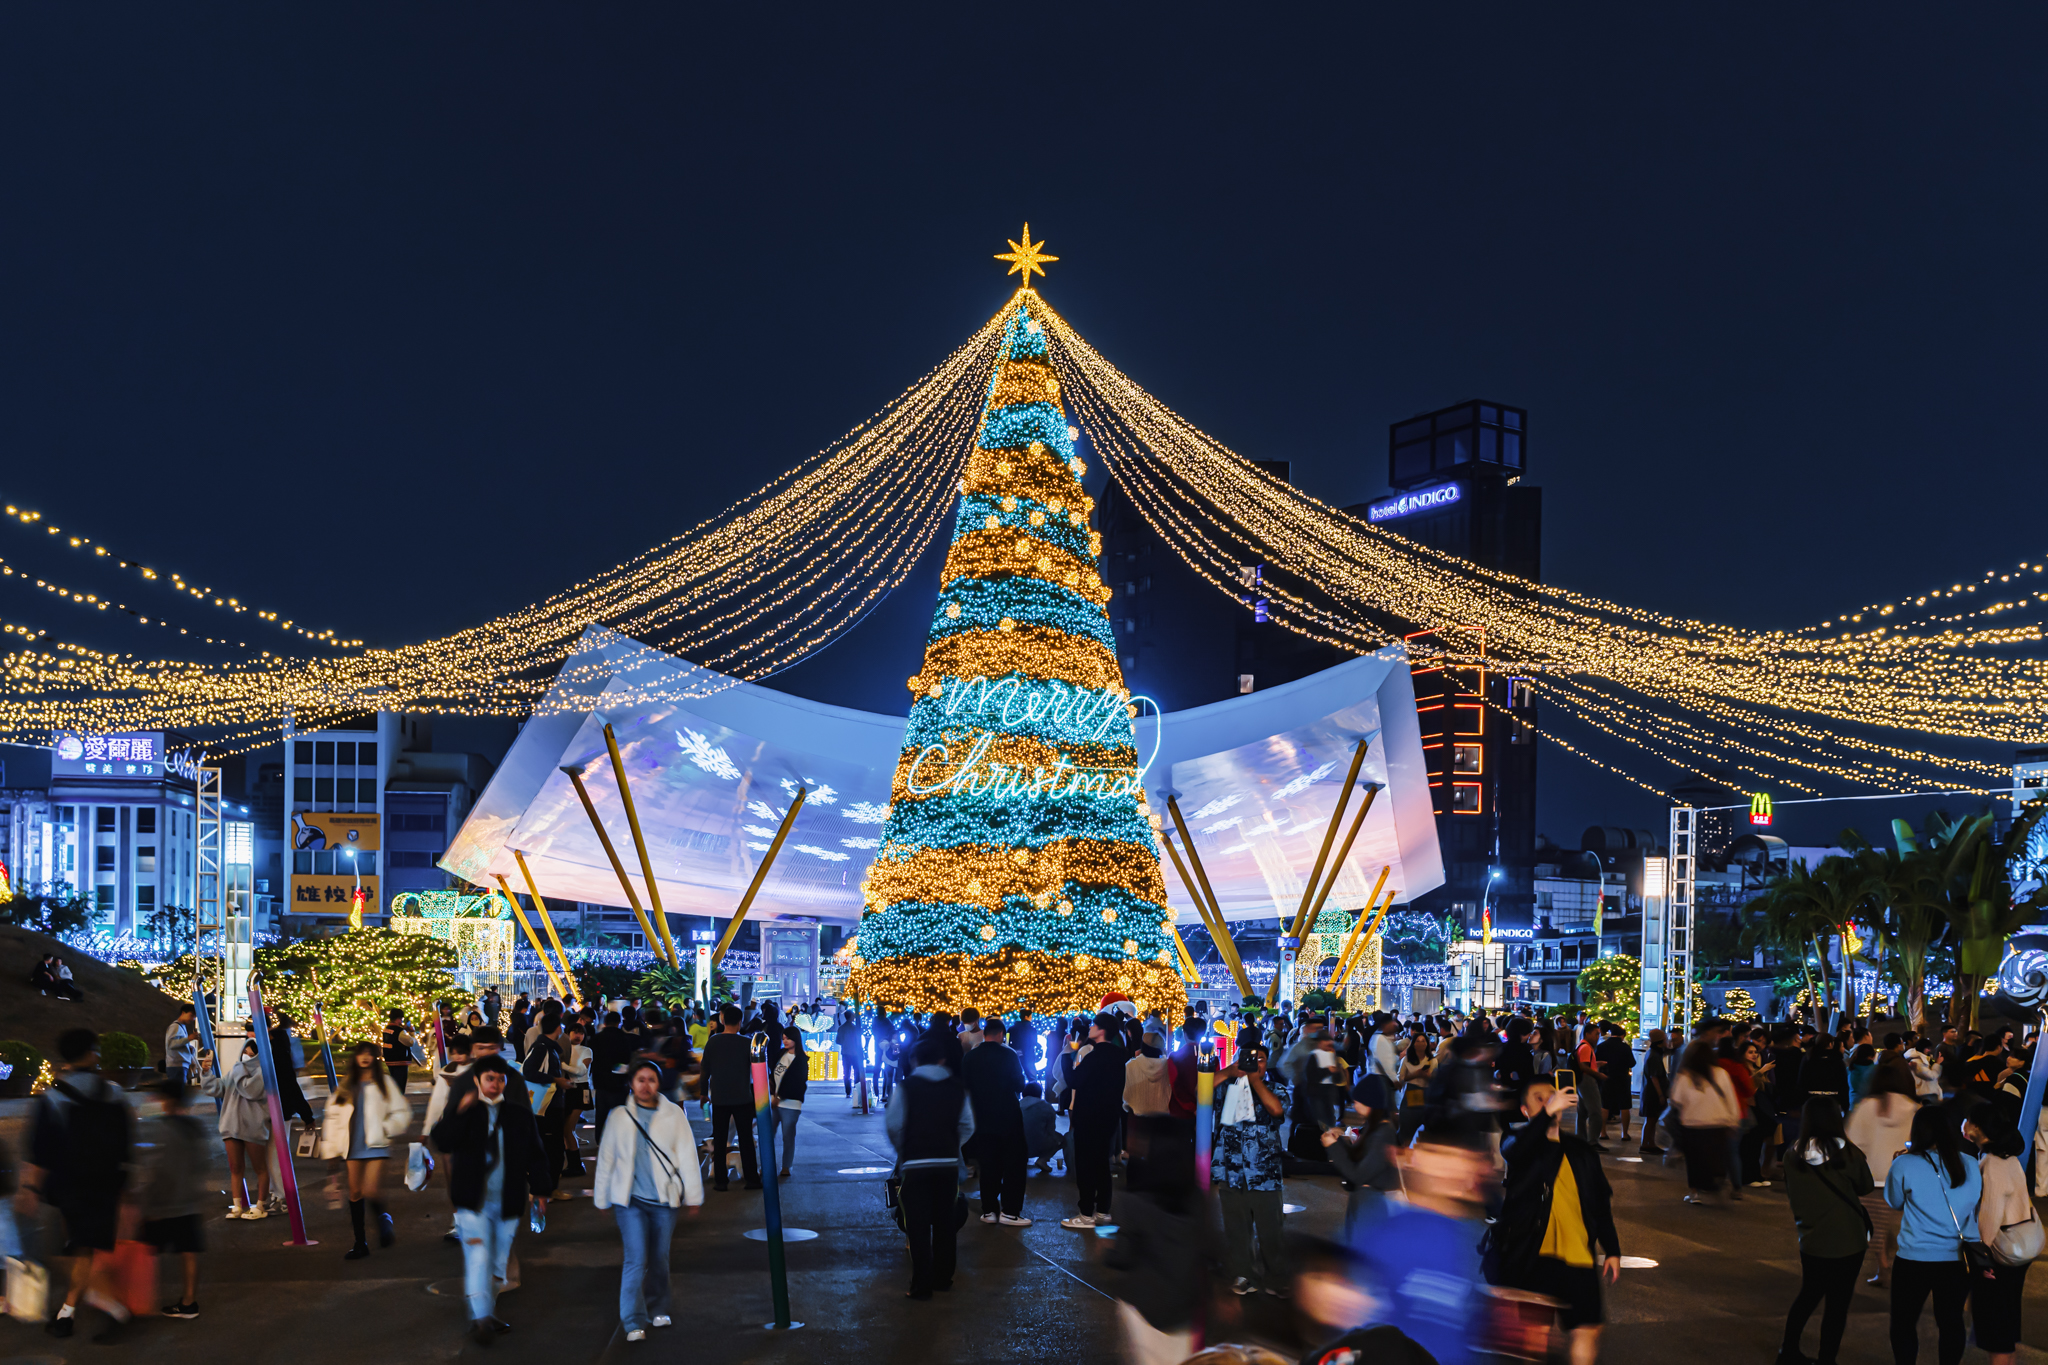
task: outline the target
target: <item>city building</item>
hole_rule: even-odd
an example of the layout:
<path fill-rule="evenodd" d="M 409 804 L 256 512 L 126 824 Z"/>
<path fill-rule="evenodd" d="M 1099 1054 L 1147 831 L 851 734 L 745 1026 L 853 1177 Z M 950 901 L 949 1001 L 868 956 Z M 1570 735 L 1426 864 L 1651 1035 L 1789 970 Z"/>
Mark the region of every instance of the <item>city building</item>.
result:
<path fill-rule="evenodd" d="M 460 826 L 490 776 L 491 764 L 479 754 L 434 752 L 432 717 L 380 711 L 351 724 L 287 735 L 281 781 L 288 892 L 286 908 L 298 933 L 336 932 L 348 926 L 353 910 L 361 904 L 364 924 L 385 923 L 394 897 L 405 893 L 450 888 L 457 882 L 437 865 L 448 844 L 450 831 Z"/>
<path fill-rule="evenodd" d="M 1456 656 L 1461 664 L 1422 662 L 1415 666 L 1415 687 L 1447 881 L 1415 908 L 1454 915 L 1470 934 L 1490 920 L 1496 929 L 1534 929 L 1536 905 L 1534 878 L 1536 779 L 1535 708 L 1526 684 L 1489 668 L 1483 631 L 1448 638 L 1422 633 L 1409 636 L 1411 649 Z M 1524 410 L 1475 399 L 1394 423 L 1389 428 L 1389 496 L 1347 510 L 1406 538 L 1486 568 L 1541 581 L 1541 490 L 1527 484 L 1527 415 Z"/>
<path fill-rule="evenodd" d="M 1162 711 L 1178 711 L 1294 681 L 1354 657 L 1350 652 L 1314 641 L 1267 620 L 1259 590 L 1263 565 L 1240 565 L 1239 592 L 1229 595 L 1196 572 L 1156 532 L 1113 480 L 1098 499 L 1096 522 L 1103 536 L 1102 575 L 1114 592 L 1108 608 L 1127 687 L 1156 701 Z M 1281 481 L 1289 480 L 1289 461 L 1252 462 Z"/>

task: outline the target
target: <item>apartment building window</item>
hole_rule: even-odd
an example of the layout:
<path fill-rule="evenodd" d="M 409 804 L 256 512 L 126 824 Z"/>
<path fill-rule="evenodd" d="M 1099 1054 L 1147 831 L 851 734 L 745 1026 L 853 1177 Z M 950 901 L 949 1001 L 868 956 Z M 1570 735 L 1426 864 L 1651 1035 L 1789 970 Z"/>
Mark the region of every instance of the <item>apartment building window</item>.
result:
<path fill-rule="evenodd" d="M 99 833 L 114 833 L 116 828 L 115 817 L 115 808 L 108 806 L 96 807 L 95 824 L 95 831 Z"/>
<path fill-rule="evenodd" d="M 95 872 L 112 874 L 115 870 L 115 860 L 116 850 L 110 846 L 101 846 L 95 848 Z"/>
<path fill-rule="evenodd" d="M 156 869 L 156 845 L 137 845 L 137 870 L 141 873 L 155 874 Z"/>
<path fill-rule="evenodd" d="M 156 832 L 157 820 L 157 810 L 152 807 L 137 808 L 135 816 L 135 832 L 139 834 L 152 834 Z"/>

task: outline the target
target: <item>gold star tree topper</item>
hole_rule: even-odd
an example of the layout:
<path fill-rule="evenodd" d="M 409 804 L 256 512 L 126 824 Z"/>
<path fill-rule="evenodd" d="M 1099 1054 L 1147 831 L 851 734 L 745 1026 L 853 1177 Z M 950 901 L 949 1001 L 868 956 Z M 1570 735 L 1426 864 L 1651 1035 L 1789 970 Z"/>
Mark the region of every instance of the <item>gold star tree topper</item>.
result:
<path fill-rule="evenodd" d="M 1041 262 L 1057 261 L 1059 257 L 1042 253 L 1041 248 L 1046 244 L 1042 241 L 1034 244 L 1030 239 L 1028 222 L 1023 228 L 1021 245 L 1018 241 L 1006 239 L 1012 250 L 1008 253 L 997 253 L 993 259 L 1012 263 L 1007 274 L 1023 274 L 1022 286 L 1028 290 L 1031 285 L 1031 277 L 1034 272 L 1042 277 L 1046 274 Z"/>

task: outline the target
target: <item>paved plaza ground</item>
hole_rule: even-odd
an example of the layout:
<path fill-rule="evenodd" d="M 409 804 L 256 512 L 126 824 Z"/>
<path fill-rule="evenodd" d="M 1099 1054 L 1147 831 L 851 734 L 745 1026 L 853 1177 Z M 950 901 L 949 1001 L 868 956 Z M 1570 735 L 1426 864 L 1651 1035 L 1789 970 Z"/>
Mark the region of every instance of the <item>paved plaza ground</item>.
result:
<path fill-rule="evenodd" d="M 954 1291 L 927 1303 L 906 1301 L 907 1259 L 881 1202 L 881 1176 L 839 1172 L 889 1164 L 881 1114 L 860 1115 L 832 1089 L 816 1084 L 800 1125 L 795 1178 L 783 1187 L 787 1222 L 820 1235 L 788 1247 L 793 1314 L 807 1325 L 786 1337 L 761 1330 L 771 1315 L 764 1246 L 741 1235 L 761 1223 L 758 1194 L 711 1192 L 702 1215 L 679 1222 L 674 1254 L 678 1325 L 630 1347 L 617 1332 L 619 1242 L 610 1218 L 579 1198 L 554 1203 L 543 1235 L 519 1234 L 523 1284 L 500 1302 L 515 1331 L 488 1349 L 465 1338 L 459 1250 L 440 1239 L 449 1222 L 445 1188 L 392 1194 L 400 1245 L 355 1264 L 339 1259 L 349 1240 L 345 1209 L 328 1201 L 323 1163 L 300 1162 L 315 1249 L 286 1249 L 283 1219 L 249 1223 L 210 1217 L 199 1320 L 145 1319 L 116 1347 L 88 1342 L 100 1319 L 89 1312 L 80 1336 L 58 1342 L 33 1325 L 0 1321 L 0 1361 L 101 1361 L 128 1351 L 170 1365 L 201 1361 L 392 1362 L 493 1358 L 618 1362 L 642 1356 L 711 1365 L 745 1362 L 1103 1362 L 1119 1358 L 1104 1243 L 1056 1224 L 1072 1207 L 1069 1179 L 1033 1175 L 1026 1212 L 1040 1221 L 1022 1231 L 970 1223 L 960 1232 L 961 1266 Z M 1685 1207 L 1678 1168 L 1608 1159 L 1625 1253 L 1657 1261 L 1656 1267 L 1627 1271 L 1610 1297 L 1609 1362 L 1769 1362 L 1796 1282 L 1797 1254 L 1786 1204 L 1777 1190 L 1755 1191 L 1736 1207 Z M 1331 1180 L 1290 1180 L 1291 1227 L 1328 1235 L 1340 1222 L 1346 1196 Z M 1858 1293 L 1843 1361 L 1886 1361 L 1884 1299 L 1871 1287 Z M 1226 1298 L 1221 1311 L 1252 1314 L 1218 1334 L 1284 1340 L 1285 1306 Z M 2027 1294 L 2027 1339 L 2048 1342 L 2048 1275 L 2036 1274 Z M 1924 1326 L 1923 1359 L 1934 1360 L 1931 1323 Z M 2022 1348 L 2022 1361 L 2048 1361 L 2048 1352 Z"/>

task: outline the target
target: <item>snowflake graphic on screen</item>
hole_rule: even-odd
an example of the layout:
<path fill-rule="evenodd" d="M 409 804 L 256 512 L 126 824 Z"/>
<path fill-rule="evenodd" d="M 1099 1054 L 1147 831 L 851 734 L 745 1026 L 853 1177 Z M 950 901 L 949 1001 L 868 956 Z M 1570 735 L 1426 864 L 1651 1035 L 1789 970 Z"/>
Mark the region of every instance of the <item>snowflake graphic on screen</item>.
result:
<path fill-rule="evenodd" d="M 685 728 L 676 732 L 678 745 L 693 764 L 709 774 L 727 780 L 737 780 L 742 774 L 723 748 L 713 747 L 704 734 Z"/>

